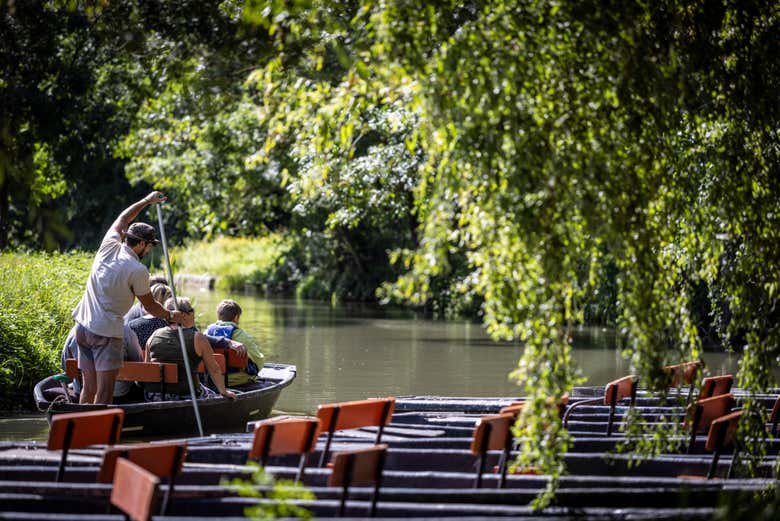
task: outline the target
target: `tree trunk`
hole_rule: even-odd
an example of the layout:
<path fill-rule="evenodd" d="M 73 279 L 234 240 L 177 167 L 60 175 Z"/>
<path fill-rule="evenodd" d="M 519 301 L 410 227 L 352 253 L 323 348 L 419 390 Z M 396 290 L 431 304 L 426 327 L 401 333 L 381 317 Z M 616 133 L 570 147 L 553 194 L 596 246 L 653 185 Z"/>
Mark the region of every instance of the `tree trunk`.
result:
<path fill-rule="evenodd" d="M 9 243 L 10 223 L 9 224 L 10 204 L 11 171 L 12 159 L 12 142 L 10 129 L 11 125 L 10 119 L 4 113 L 0 118 L 0 252 L 6 249 Z"/>
<path fill-rule="evenodd" d="M 9 217 L 10 197 L 10 181 L 8 171 L 4 172 L 0 169 L 0 252 L 6 249 L 8 245 L 8 241 L 9 225 L 8 221 Z"/>

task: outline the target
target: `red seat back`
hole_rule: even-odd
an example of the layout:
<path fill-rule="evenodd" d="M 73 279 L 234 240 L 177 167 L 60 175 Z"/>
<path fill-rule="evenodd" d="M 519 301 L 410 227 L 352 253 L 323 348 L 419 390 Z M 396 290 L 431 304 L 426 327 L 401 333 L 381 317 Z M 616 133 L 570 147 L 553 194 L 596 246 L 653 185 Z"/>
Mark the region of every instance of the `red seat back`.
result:
<path fill-rule="evenodd" d="M 690 385 L 695 381 L 698 374 L 702 367 L 702 363 L 698 361 L 693 362 L 687 362 L 679 364 L 667 366 L 664 369 L 672 375 L 671 387 L 676 387 L 684 383 L 685 384 Z"/>
<path fill-rule="evenodd" d="M 117 376 L 117 380 L 127 381 L 150 382 L 159 382 L 162 368 L 165 383 L 178 383 L 178 374 L 177 365 L 173 363 L 135 362 L 125 361 Z"/>
<path fill-rule="evenodd" d="M 342 492 L 338 517 L 344 516 L 348 490 L 351 485 L 361 485 L 374 484 L 374 489 L 371 498 L 370 516 L 374 517 L 378 500 L 387 448 L 384 444 L 361 449 L 340 452 L 335 454 L 332 464 L 332 472 L 328 481 L 328 486 L 342 486 Z"/>
<path fill-rule="evenodd" d="M 186 442 L 147 443 L 134 445 L 112 447 L 105 452 L 100 471 L 97 479 L 97 483 L 111 483 L 114 478 L 116 463 L 120 458 L 124 458 L 152 473 L 159 478 L 171 479 L 180 473 L 186 456 Z"/>
<path fill-rule="evenodd" d="M 692 428 L 696 433 L 708 432 L 713 421 L 718 418 L 727 415 L 736 403 L 733 394 L 725 394 L 700 400 L 689 406 L 689 417 L 693 418 Z"/>
<path fill-rule="evenodd" d="M 732 375 L 722 375 L 718 376 L 703 378 L 701 390 L 699 396 L 699 400 L 726 394 L 729 392 L 733 384 L 734 379 Z"/>
<path fill-rule="evenodd" d="M 214 358 L 218 365 L 222 374 L 225 374 L 226 370 L 226 363 L 224 355 L 219 353 L 214 353 Z M 202 360 L 197 367 L 195 372 L 201 373 L 206 373 L 205 365 Z"/>
<path fill-rule="evenodd" d="M 110 408 L 102 410 L 86 412 L 59 414 L 52 417 L 50 430 L 47 445 L 47 450 L 56 450 L 78 448 L 96 444 L 105 444 L 112 445 L 119 441 L 125 412 L 119 408 Z"/>
<path fill-rule="evenodd" d="M 734 442 L 739 420 L 744 412 L 741 410 L 720 417 L 712 421 L 709 430 L 708 436 L 705 447 L 707 451 L 723 450 L 732 446 Z"/>
<path fill-rule="evenodd" d="M 151 518 L 152 506 L 156 489 L 159 481 L 156 476 L 143 468 L 123 458 L 119 458 L 116 463 L 116 469 L 114 475 L 113 486 L 110 499 L 111 503 L 135 521 L 147 521 Z"/>
<path fill-rule="evenodd" d="M 390 423 L 396 399 L 391 397 L 320 405 L 317 411 L 317 418 L 321 421 L 321 429 L 331 432 L 338 430 L 385 425 Z"/>
<path fill-rule="evenodd" d="M 316 445 L 316 441 L 319 431 L 320 422 L 318 419 L 304 418 L 298 419 L 286 418 L 278 420 L 272 419 L 258 422 L 255 428 L 252 446 L 249 455 L 250 459 L 261 459 L 274 456 L 288 454 L 302 454 L 312 452 Z"/>
<path fill-rule="evenodd" d="M 380 444 L 371 447 L 339 452 L 334 454 L 332 472 L 328 480 L 328 486 L 361 485 L 376 483 L 380 478 L 387 448 L 387 444 Z"/>
<path fill-rule="evenodd" d="M 214 353 L 223 355 L 227 361 L 227 367 L 241 369 L 246 369 L 248 364 L 248 354 L 245 350 L 242 355 L 238 349 L 232 346 L 224 348 L 214 348 Z"/>
<path fill-rule="evenodd" d="M 177 365 L 173 363 L 139 362 L 125 361 L 123 367 L 119 369 L 116 379 L 120 381 L 160 382 L 160 371 L 162 367 L 164 383 L 178 383 L 178 377 Z M 79 377 L 77 359 L 66 359 L 65 364 L 65 372 L 68 377 L 74 379 Z"/>
<path fill-rule="evenodd" d="M 504 450 L 512 438 L 511 427 L 515 420 L 515 416 L 511 414 L 501 414 L 490 416 L 484 416 L 479 419 L 476 424 L 470 448 L 472 454 L 479 455 L 483 455 L 486 451 L 495 450 Z"/>
<path fill-rule="evenodd" d="M 604 396 L 604 405 L 614 406 L 621 400 L 625 398 L 634 398 L 636 393 L 636 389 L 638 377 L 634 375 L 629 375 L 608 383 L 605 387 Z"/>

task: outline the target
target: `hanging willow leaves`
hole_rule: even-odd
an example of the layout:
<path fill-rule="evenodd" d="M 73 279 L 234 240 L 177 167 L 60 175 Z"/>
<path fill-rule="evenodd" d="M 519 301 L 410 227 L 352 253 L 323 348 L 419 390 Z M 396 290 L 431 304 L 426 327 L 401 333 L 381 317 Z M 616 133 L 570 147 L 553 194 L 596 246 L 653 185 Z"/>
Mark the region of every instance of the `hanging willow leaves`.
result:
<path fill-rule="evenodd" d="M 408 272 L 382 289 L 385 297 L 417 304 L 427 302 L 438 279 L 449 276 L 461 298 L 480 297 L 485 328 L 496 338 L 521 340 L 527 347 L 513 375 L 530 400 L 516 428 L 525 441 L 520 462 L 556 476 L 563 472 L 563 455 L 570 441 L 552 404 L 580 380 L 570 354 L 572 328 L 583 321 L 581 302 L 594 290 L 605 267 L 616 266 L 619 321 L 628 356 L 643 385 L 660 393 L 668 382 L 663 365 L 701 357 L 701 335 L 691 304 L 698 287 L 708 287 L 714 325 L 720 326 L 721 342 L 745 350 L 738 384 L 755 394 L 769 387 L 768 369 L 778 357 L 776 274 L 778 270 L 778 122 L 777 2 L 587 2 L 534 1 L 439 2 L 435 7 L 402 1 L 351 4 L 351 19 L 336 18 L 339 2 L 316 2 L 316 8 L 280 15 L 282 8 L 269 2 L 265 20 L 284 36 L 279 48 L 290 49 L 305 38 L 320 39 L 304 59 L 320 64 L 331 54 L 338 56 L 344 72 L 336 77 L 293 82 L 285 79 L 283 60 L 258 72 L 258 91 L 265 87 L 273 125 L 299 147 L 311 147 L 304 185 L 316 191 L 334 182 L 354 159 L 361 116 L 378 110 L 397 111 L 416 124 L 405 132 L 407 149 L 422 160 L 414 172 L 418 247 L 397 251 L 393 256 Z M 656 441 L 643 449 L 655 453 L 670 440 L 656 432 Z M 755 416 L 756 404 L 748 398 L 744 406 Z"/>

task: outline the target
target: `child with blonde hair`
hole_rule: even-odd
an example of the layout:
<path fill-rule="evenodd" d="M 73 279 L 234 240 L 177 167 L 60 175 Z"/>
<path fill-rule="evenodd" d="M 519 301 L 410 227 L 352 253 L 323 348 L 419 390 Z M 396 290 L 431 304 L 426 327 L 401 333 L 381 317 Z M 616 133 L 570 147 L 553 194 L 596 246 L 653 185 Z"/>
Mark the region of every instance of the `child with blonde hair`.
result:
<path fill-rule="evenodd" d="M 249 360 L 245 370 L 232 368 L 228 370 L 228 386 L 237 386 L 255 381 L 258 373 L 263 364 L 264 357 L 257 342 L 252 336 L 239 326 L 239 322 L 242 310 L 239 304 L 233 300 L 225 299 L 217 307 L 218 320 L 207 327 L 206 335 L 228 338 L 245 346 Z"/>

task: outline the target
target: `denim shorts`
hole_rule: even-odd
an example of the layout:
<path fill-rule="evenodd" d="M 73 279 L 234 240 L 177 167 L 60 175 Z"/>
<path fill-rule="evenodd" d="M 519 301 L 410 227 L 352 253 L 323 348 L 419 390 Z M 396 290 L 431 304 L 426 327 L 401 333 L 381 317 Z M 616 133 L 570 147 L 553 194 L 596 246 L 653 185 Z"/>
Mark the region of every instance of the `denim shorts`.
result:
<path fill-rule="evenodd" d="M 124 362 L 124 341 L 122 338 L 106 337 L 95 334 L 79 324 L 76 324 L 76 339 L 79 349 L 78 365 L 80 369 L 90 371 L 108 371 L 118 369 L 122 367 Z"/>

